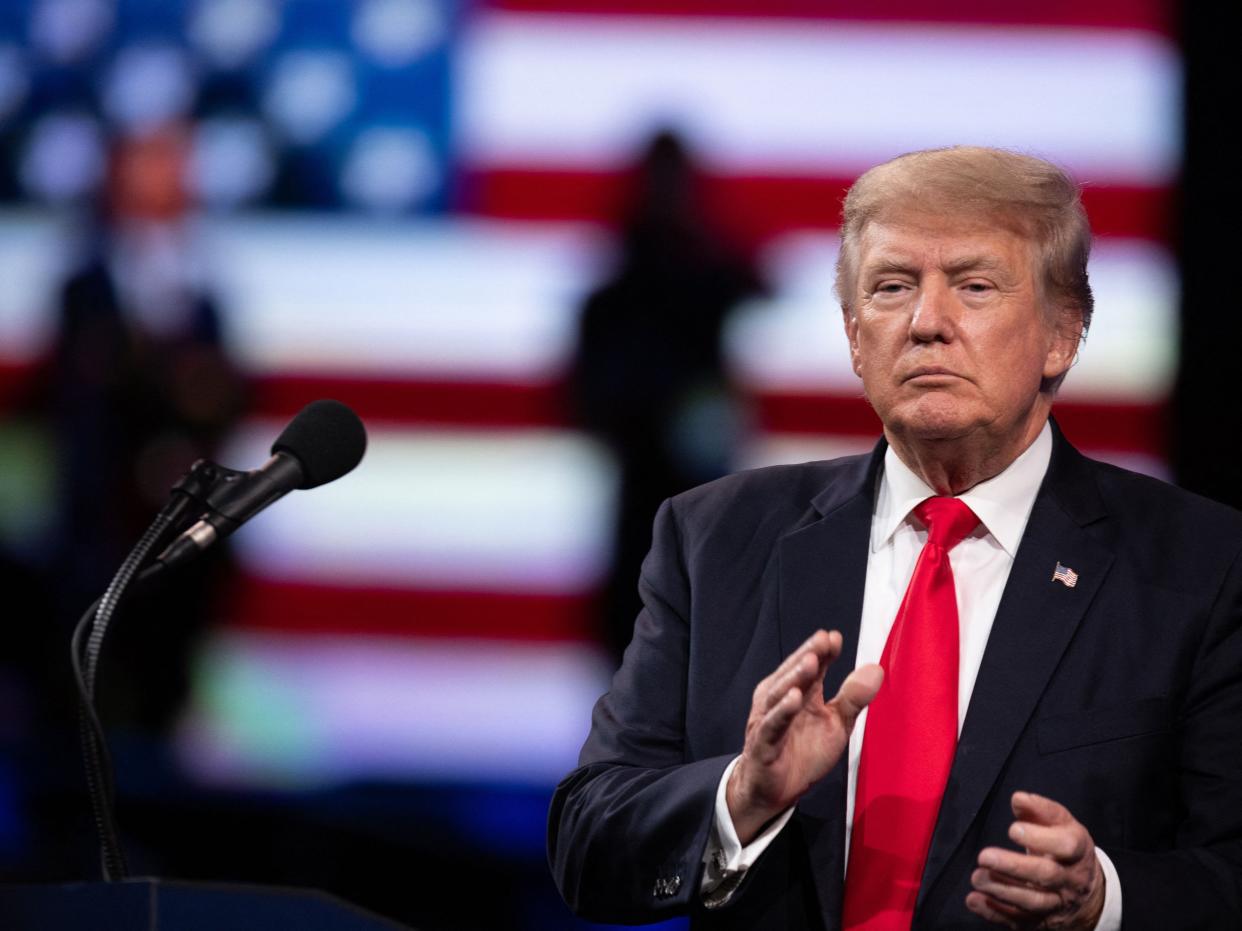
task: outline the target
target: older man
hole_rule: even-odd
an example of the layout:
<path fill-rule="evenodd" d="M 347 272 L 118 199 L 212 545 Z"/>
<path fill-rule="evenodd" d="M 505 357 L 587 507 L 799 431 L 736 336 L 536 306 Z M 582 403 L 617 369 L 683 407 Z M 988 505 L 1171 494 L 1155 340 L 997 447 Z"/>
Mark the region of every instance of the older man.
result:
<path fill-rule="evenodd" d="M 550 815 L 549 854 L 561 892 L 577 912 L 606 921 L 643 921 L 686 912 L 703 928 L 955 928 L 993 923 L 1026 928 L 1238 928 L 1242 914 L 1242 515 L 1148 479 L 1083 458 L 1049 420 L 1053 394 L 1074 360 L 1093 307 L 1086 274 L 1089 234 L 1075 185 L 1052 164 L 1003 151 L 965 147 L 912 153 L 864 173 L 846 197 L 838 285 L 854 368 L 883 424 L 884 438 L 870 456 L 741 473 L 672 499 L 661 508 L 640 584 L 645 606 L 612 690 L 599 701 L 578 768 L 559 786 Z"/>

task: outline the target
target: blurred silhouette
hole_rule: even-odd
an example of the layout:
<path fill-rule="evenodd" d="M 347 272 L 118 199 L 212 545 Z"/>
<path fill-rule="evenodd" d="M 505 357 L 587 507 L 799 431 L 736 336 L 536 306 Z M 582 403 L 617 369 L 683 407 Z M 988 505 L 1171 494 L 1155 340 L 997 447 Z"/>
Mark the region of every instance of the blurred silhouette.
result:
<path fill-rule="evenodd" d="M 22 762 L 15 772 L 20 860 L 8 872 L 11 878 L 43 879 L 97 874 L 97 854 L 87 822 L 78 750 L 76 696 L 69 673 L 69 638 L 72 627 L 112 576 L 169 495 L 170 485 L 199 457 L 210 457 L 246 402 L 245 384 L 228 356 L 218 311 L 204 278 L 192 224 L 192 205 L 183 185 L 187 150 L 183 128 L 171 124 L 113 140 L 105 183 L 87 211 L 64 278 L 48 303 L 57 315 L 53 342 L 9 412 L 16 422 L 30 423 L 43 439 L 53 511 L 42 538 L 10 537 L 0 553 L 0 575 L 14 615 L 7 626 L 0 684 L 5 713 L 0 721 L 0 747 Z M 179 575 L 165 589 L 137 594 L 119 613 L 103 652 L 98 690 L 101 713 L 115 745 L 140 746 L 142 756 L 163 758 L 171 752 L 166 739 L 188 696 L 192 650 L 213 615 L 213 596 L 229 563 L 222 549 Z M 134 755 L 127 749 L 117 755 L 119 766 Z"/>
<path fill-rule="evenodd" d="M 721 334 L 726 315 L 741 301 L 764 290 L 755 268 L 713 231 L 698 169 L 678 135 L 664 130 L 652 138 L 634 171 L 631 199 L 623 213 L 618 264 L 612 276 L 588 296 L 581 314 L 578 347 L 572 379 L 573 397 L 581 425 L 607 443 L 620 465 L 621 485 L 612 572 L 604 591 L 604 638 L 618 660 L 630 638 L 640 604 L 636 583 L 657 507 L 664 498 L 728 472 L 738 429 L 738 414 L 722 361 Z"/>
<path fill-rule="evenodd" d="M 227 355 L 218 310 L 203 279 L 190 221 L 191 203 L 183 185 L 187 148 L 182 128 L 171 125 L 115 140 L 105 191 L 90 220 L 78 262 L 59 289 L 59 329 L 42 379 L 56 455 L 59 510 L 50 561 L 59 632 L 63 635 L 103 588 L 167 497 L 171 484 L 199 457 L 212 457 L 220 440 L 241 411 L 245 397 L 243 382 Z M 209 617 L 219 558 L 192 570 L 173 582 L 173 591 L 139 598 L 123 613 L 109 640 L 99 686 L 106 717 L 160 735 L 171 724 L 186 697 L 190 648 Z"/>

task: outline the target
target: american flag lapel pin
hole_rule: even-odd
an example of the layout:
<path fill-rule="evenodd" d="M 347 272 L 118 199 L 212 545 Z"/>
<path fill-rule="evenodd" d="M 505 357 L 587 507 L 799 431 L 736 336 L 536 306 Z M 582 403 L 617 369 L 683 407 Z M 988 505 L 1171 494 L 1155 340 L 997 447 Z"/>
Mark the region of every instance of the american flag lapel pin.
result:
<path fill-rule="evenodd" d="M 1058 561 L 1052 576 L 1052 581 L 1059 581 L 1068 588 L 1072 588 L 1076 586 L 1078 579 L 1078 574 L 1073 570 L 1068 567 L 1064 566 Z"/>

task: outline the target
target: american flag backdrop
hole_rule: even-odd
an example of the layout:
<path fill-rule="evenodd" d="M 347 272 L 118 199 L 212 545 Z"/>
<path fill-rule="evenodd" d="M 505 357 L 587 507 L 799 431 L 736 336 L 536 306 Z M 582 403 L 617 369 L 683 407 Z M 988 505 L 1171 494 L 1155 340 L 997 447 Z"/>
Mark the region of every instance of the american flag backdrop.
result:
<path fill-rule="evenodd" d="M 853 0 L 497 0 L 460 6 L 431 2 L 358 4 L 387 24 L 423 23 L 408 91 L 384 89 L 399 69 L 360 47 L 358 19 L 327 36 L 291 25 L 314 2 L 288 0 L 260 78 L 275 83 L 294 54 L 344 55 L 353 95 L 317 145 L 336 153 L 337 202 L 291 212 L 257 203 L 204 217 L 198 231 L 222 300 L 231 351 L 256 385 L 256 408 L 233 440 L 223 464 L 252 467 L 292 412 L 316 397 L 341 398 L 366 420 L 371 444 L 361 467 L 341 481 L 276 505 L 233 538 L 242 573 L 198 662 L 194 699 L 179 732 L 179 753 L 200 780 L 221 784 L 312 786 L 372 778 L 549 787 L 571 767 L 612 668 L 599 647 L 592 605 L 609 562 L 618 468 L 601 446 L 570 426 L 565 386 L 581 300 L 609 266 L 609 225 L 626 184 L 626 168 L 654 129 L 677 127 L 707 169 L 706 193 L 727 234 L 755 254 L 772 292 L 739 308 L 725 332 L 727 362 L 746 399 L 749 428 L 737 468 L 868 450 L 879 430 L 850 369 L 832 287 L 840 195 L 861 170 L 909 149 L 960 143 L 1007 146 L 1056 160 L 1078 177 L 1098 237 L 1090 270 L 1098 301 L 1094 326 L 1056 408 L 1067 435 L 1087 452 L 1159 474 L 1165 471 L 1164 422 L 1177 355 L 1178 277 L 1167 224 L 1180 166 L 1180 57 L 1164 4 L 1153 2 L 864 2 Z M 62 221 L 41 210 L 0 213 L 0 388 L 14 384 L 48 339 L 47 298 Z M 408 177 L 402 209 L 383 209 L 384 179 Z M 374 140 L 380 171 L 368 173 L 356 146 Z M 414 161 L 397 141 L 421 140 Z"/>

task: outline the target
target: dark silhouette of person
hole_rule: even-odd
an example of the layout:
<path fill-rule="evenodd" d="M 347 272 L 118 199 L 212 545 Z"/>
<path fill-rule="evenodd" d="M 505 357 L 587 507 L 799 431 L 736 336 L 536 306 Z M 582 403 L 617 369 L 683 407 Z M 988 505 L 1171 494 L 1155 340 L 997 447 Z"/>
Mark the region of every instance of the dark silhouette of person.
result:
<path fill-rule="evenodd" d="M 105 586 L 169 494 L 170 485 L 198 458 L 209 458 L 244 407 L 245 385 L 227 353 L 219 311 L 209 288 L 198 279 L 194 239 L 187 232 L 188 196 L 184 190 L 185 136 L 177 126 L 167 126 L 141 136 L 118 138 L 112 152 L 107 187 L 91 220 L 79 260 L 62 285 L 58 297 L 59 327 L 44 377 L 44 391 L 57 456 L 59 512 L 50 567 L 61 628 L 71 625 Z M 224 558 L 214 556 L 181 575 L 166 589 L 136 598 L 111 628 L 101 667 L 100 697 L 105 717 L 160 736 L 172 723 L 186 698 L 191 648 L 208 621 Z"/>
<path fill-rule="evenodd" d="M 640 603 L 634 582 L 650 540 L 651 521 L 662 499 L 727 472 L 738 419 L 722 361 L 721 334 L 725 318 L 742 300 L 764 290 L 753 265 L 715 233 L 703 196 L 701 175 L 682 141 L 671 131 L 661 131 L 651 140 L 632 174 L 632 192 L 623 214 L 618 262 L 612 275 L 588 296 L 581 313 L 578 344 L 571 385 L 579 424 L 607 444 L 620 466 L 620 492 L 612 570 L 604 588 L 602 610 L 604 639 L 618 660 L 629 640 Z"/>

